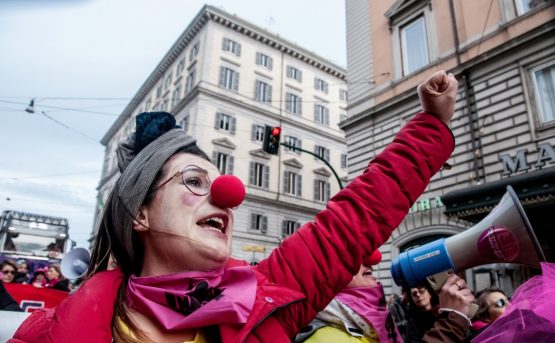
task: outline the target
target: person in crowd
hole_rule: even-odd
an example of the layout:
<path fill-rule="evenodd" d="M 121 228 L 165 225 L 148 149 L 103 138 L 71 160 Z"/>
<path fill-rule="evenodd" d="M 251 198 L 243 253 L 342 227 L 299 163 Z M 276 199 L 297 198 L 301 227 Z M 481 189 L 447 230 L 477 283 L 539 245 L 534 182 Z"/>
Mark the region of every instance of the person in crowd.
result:
<path fill-rule="evenodd" d="M 23 259 L 21 259 L 17 261 L 17 271 L 14 279 L 14 283 L 16 283 L 25 284 L 29 282 L 29 273 L 27 261 Z"/>
<path fill-rule="evenodd" d="M 2 281 L 5 283 L 10 283 L 14 282 L 15 277 L 17 270 L 17 265 L 11 260 L 4 260 L 1 265 L 0 269 L 2 273 Z"/>
<path fill-rule="evenodd" d="M 478 309 L 472 320 L 472 324 L 469 336 L 469 340 L 475 337 L 483 331 L 493 322 L 503 315 L 509 303 L 509 301 L 504 291 L 498 288 L 488 288 L 481 291 L 476 294 Z"/>
<path fill-rule="evenodd" d="M 46 287 L 47 283 L 46 273 L 48 272 L 48 268 L 37 268 L 34 273 L 32 278 L 31 278 L 30 282 L 33 286 L 38 288 L 42 288 Z"/>
<path fill-rule="evenodd" d="M 401 295 L 393 294 L 390 298 L 388 305 L 388 309 L 391 314 L 392 318 L 399 333 L 404 341 L 406 340 L 408 332 L 408 322 L 407 318 L 408 306 L 407 292 L 402 290 Z"/>
<path fill-rule="evenodd" d="M 439 315 L 439 299 L 437 293 L 427 284 L 425 284 L 420 287 L 411 288 L 405 291 L 409 295 L 408 314 L 408 321 L 406 342 L 421 342 L 422 338 L 426 332 L 432 328 Z"/>
<path fill-rule="evenodd" d="M 331 199 L 313 221 L 306 224 L 285 240 L 267 257 L 254 266 L 230 257 L 234 219 L 232 208 L 239 204 L 226 200 L 235 194 L 217 194 L 219 180 L 232 183 L 232 177 L 224 178 L 205 153 L 197 147 L 195 140 L 175 125 L 175 116 L 165 112 L 151 112 L 138 115 L 135 133 L 117 148 L 117 158 L 121 173 L 105 206 L 92 254 L 89 277 L 76 293 L 64 300 L 52 315 L 51 310 L 35 310 L 16 332 L 12 342 L 84 341 L 89 342 L 146 342 L 283 342 L 291 340 L 304 327 L 348 284 L 359 270 L 363 260 L 385 242 L 407 213 L 412 204 L 424 190 L 430 179 L 446 162 L 454 148 L 454 139 L 447 125 L 453 115 L 458 81 L 451 75 L 439 70 L 417 88 L 424 112 L 418 114 L 402 128 L 391 144 L 372 160 L 365 171 Z M 106 270 L 110 253 L 117 262 L 118 269 Z M 234 187 L 232 192 L 245 192 Z"/>
<path fill-rule="evenodd" d="M 60 264 L 51 264 L 48 268 L 46 275 L 47 279 L 46 287 L 62 291 L 69 292 L 70 290 L 69 284 L 69 280 L 64 277 L 61 272 Z"/>
<path fill-rule="evenodd" d="M 13 298 L 7 291 L 2 280 L 0 280 L 0 311 L 14 311 L 21 312 L 22 310 L 19 306 L 18 304 Z"/>

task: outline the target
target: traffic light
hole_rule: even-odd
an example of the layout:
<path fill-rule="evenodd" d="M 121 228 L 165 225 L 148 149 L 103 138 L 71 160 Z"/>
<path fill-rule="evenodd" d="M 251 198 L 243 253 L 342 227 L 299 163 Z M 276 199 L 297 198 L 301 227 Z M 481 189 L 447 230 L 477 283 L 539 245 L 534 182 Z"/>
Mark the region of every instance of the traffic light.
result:
<path fill-rule="evenodd" d="M 279 149 L 280 139 L 281 127 L 274 127 L 267 125 L 265 127 L 265 131 L 263 143 L 263 151 L 264 151 L 270 154 L 274 154 L 274 155 L 278 154 Z"/>

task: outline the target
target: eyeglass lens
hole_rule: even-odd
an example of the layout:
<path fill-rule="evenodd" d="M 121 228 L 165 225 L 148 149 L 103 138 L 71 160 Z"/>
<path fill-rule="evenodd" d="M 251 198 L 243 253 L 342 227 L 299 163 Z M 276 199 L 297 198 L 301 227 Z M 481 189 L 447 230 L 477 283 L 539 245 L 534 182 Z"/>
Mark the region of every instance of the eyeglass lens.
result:
<path fill-rule="evenodd" d="M 495 303 L 496 307 L 501 308 L 506 306 L 507 305 L 507 301 L 505 299 L 501 298 L 502 299 L 498 299 Z"/>
<path fill-rule="evenodd" d="M 13 270 L 2 270 L 2 273 L 6 274 L 10 274 L 14 275 L 15 273 L 15 271 Z"/>
<path fill-rule="evenodd" d="M 205 195 L 209 193 L 211 182 L 206 171 L 196 166 L 188 166 L 183 169 L 182 174 L 182 180 L 186 188 L 194 194 L 199 195 Z"/>

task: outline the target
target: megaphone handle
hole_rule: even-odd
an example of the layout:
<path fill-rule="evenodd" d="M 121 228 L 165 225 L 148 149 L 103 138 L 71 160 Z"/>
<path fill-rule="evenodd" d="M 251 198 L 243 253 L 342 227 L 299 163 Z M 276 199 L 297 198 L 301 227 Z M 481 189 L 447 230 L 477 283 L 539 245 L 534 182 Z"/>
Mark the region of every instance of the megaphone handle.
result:
<path fill-rule="evenodd" d="M 454 273 L 453 269 L 449 269 L 449 270 L 438 273 L 428 277 L 427 281 L 433 289 L 438 293 L 442 287 L 445 283 L 448 277 Z M 472 303 L 469 307 L 469 311 L 468 318 L 472 318 L 477 312 L 479 307 L 476 303 Z"/>
<path fill-rule="evenodd" d="M 438 293 L 450 275 L 454 274 L 454 271 L 451 269 L 448 270 L 444 271 L 433 275 L 426 278 L 427 281 L 432 288 L 433 289 Z"/>

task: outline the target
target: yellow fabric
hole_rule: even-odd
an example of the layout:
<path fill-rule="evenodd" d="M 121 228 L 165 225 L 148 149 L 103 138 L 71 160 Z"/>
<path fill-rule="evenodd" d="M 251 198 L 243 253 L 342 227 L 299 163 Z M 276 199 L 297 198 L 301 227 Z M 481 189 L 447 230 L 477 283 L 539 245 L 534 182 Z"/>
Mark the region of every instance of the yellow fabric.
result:
<path fill-rule="evenodd" d="M 201 331 L 197 331 L 194 340 L 190 341 L 184 341 L 181 343 L 207 343 L 207 342 L 204 336 Z M 130 337 L 135 338 L 134 334 L 130 330 L 128 326 L 118 317 L 117 319 L 118 323 L 125 333 L 130 336 Z"/>
<path fill-rule="evenodd" d="M 316 332 L 303 342 L 307 343 L 379 343 L 379 339 L 375 331 L 372 331 L 371 337 L 354 337 L 342 330 L 334 327 L 327 326 L 316 330 Z"/>

